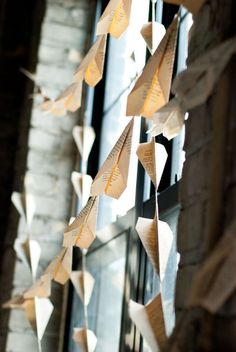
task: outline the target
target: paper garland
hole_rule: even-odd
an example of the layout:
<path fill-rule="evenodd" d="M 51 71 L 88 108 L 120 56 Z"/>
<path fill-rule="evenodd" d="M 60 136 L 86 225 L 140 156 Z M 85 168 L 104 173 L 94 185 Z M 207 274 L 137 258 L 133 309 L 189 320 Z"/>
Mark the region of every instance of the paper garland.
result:
<path fill-rule="evenodd" d="M 152 56 L 155 51 L 163 38 L 166 32 L 165 27 L 161 24 L 155 21 L 151 22 L 149 22 L 142 27 L 141 32 L 140 32 L 147 45 L 148 48 Z"/>

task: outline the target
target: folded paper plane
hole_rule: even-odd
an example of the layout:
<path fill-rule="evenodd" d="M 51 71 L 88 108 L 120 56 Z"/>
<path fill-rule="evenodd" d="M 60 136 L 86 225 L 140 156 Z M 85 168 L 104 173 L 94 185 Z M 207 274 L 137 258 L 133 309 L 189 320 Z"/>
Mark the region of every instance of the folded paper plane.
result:
<path fill-rule="evenodd" d="M 19 238 L 15 240 L 14 247 L 15 250 L 19 259 L 21 259 L 23 263 L 29 267 L 32 272 L 33 279 L 34 278 L 36 278 L 36 275 L 38 267 L 40 257 L 41 253 L 41 249 L 37 241 L 28 238 L 25 240 L 23 240 Z"/>
<path fill-rule="evenodd" d="M 136 225 L 136 230 L 138 234 L 153 267 L 159 276 L 161 281 L 164 279 L 167 265 L 173 241 L 173 235 L 171 230 L 167 223 L 159 220 L 157 222 L 157 217 L 155 216 L 154 220 L 145 218 L 139 217 Z"/>
<path fill-rule="evenodd" d="M 159 45 L 154 54 L 149 60 L 142 73 L 128 97 L 126 115 L 130 116 L 140 115 L 150 119 L 154 113 L 168 102 L 169 98 L 171 83 L 175 54 L 179 21 L 178 17 L 175 17 L 173 21 Z"/>
<path fill-rule="evenodd" d="M 83 352 L 94 352 L 96 348 L 97 343 L 97 339 L 95 335 L 92 330 L 87 330 L 84 328 L 74 328 L 73 339 L 80 347 Z"/>
<path fill-rule="evenodd" d="M 127 28 L 129 24 L 131 11 L 132 0 L 110 0 L 102 15 L 97 24 L 97 28 L 96 33 L 98 35 L 109 33 L 112 37 L 118 38 L 124 33 Z"/>
<path fill-rule="evenodd" d="M 22 194 L 17 192 L 13 192 L 11 198 L 12 202 L 18 211 L 21 216 L 22 217 L 23 217 L 26 222 L 29 230 L 30 227 L 35 213 L 36 207 L 35 201 L 33 195 L 32 195 L 28 193 L 24 193 Z"/>
<path fill-rule="evenodd" d="M 136 152 L 139 160 L 148 174 L 152 181 L 155 187 L 158 188 L 164 169 L 166 163 L 167 157 L 168 156 L 165 148 L 162 144 L 156 143 L 153 139 L 151 142 L 139 144 L 139 145 Z"/>
<path fill-rule="evenodd" d="M 89 303 L 92 295 L 95 282 L 95 281 L 92 275 L 87 271 L 72 271 L 70 278 L 82 302 L 87 306 Z"/>
<path fill-rule="evenodd" d="M 72 246 L 76 246 L 82 249 L 88 249 L 92 243 L 95 239 L 96 235 L 96 228 L 97 214 L 99 198 L 97 197 L 91 197 L 88 201 L 86 205 L 79 214 L 69 226 L 65 229 L 64 236 L 63 246 L 65 247 Z"/>
<path fill-rule="evenodd" d="M 153 116 L 153 127 L 146 133 L 151 133 L 152 137 L 156 136 L 162 133 L 165 137 L 169 140 L 177 136 L 181 131 L 183 127 L 184 123 L 184 117 L 185 115 L 181 108 L 179 103 L 177 99 L 173 97 L 173 99 L 169 101 L 166 105 L 157 111 Z"/>
<path fill-rule="evenodd" d="M 127 183 L 131 150 L 132 139 L 133 129 L 133 118 L 129 123 L 124 130 L 110 153 L 105 161 L 101 167 L 92 184 L 91 191 L 91 195 L 94 196 L 99 195 L 103 193 L 113 198 L 118 199 L 127 187 Z"/>
<path fill-rule="evenodd" d="M 72 133 L 76 144 L 83 161 L 87 161 L 93 145 L 95 138 L 95 132 L 93 128 L 89 126 L 75 126 L 73 129 Z"/>
<path fill-rule="evenodd" d="M 166 32 L 165 27 L 161 24 L 155 21 L 154 22 L 150 22 L 144 25 L 143 26 L 141 30 L 141 34 L 144 39 L 151 54 L 152 56 L 155 51 L 163 38 Z"/>
<path fill-rule="evenodd" d="M 25 299 L 34 298 L 34 297 L 45 298 L 49 297 L 51 294 L 51 283 L 52 279 L 47 275 L 46 276 L 42 275 L 30 288 L 25 291 L 23 295 Z"/>
<path fill-rule="evenodd" d="M 149 346 L 152 352 L 159 352 L 164 345 L 167 339 L 166 334 L 164 318 L 162 304 L 161 296 L 159 293 L 151 302 L 144 306 L 135 302 L 130 299 L 129 308 L 129 313 L 132 320 L 138 329 Z"/>
<path fill-rule="evenodd" d="M 90 192 L 92 181 L 92 177 L 89 175 L 84 174 L 77 172 L 73 171 L 71 175 L 71 180 L 74 187 L 74 189 L 83 207 L 86 204 L 90 194 Z"/>
<path fill-rule="evenodd" d="M 80 82 L 84 79 L 87 84 L 93 87 L 102 79 L 103 75 L 105 56 L 106 47 L 107 39 L 107 35 L 100 35 L 97 39 L 85 57 L 82 61 L 74 76 L 74 82 Z"/>

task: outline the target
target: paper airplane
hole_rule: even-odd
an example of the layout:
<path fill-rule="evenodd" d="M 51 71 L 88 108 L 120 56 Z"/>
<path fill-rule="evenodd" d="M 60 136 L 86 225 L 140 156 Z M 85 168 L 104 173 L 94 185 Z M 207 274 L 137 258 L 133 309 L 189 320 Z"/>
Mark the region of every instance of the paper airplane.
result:
<path fill-rule="evenodd" d="M 48 99 L 43 103 L 41 105 L 41 109 L 46 113 L 51 113 L 52 115 L 60 117 L 65 115 L 67 111 L 66 110 L 63 103 L 54 103 L 56 102 L 50 99 Z"/>
<path fill-rule="evenodd" d="M 19 259 L 21 259 L 23 263 L 29 267 L 32 272 L 32 275 L 34 279 L 36 276 L 37 271 L 40 257 L 41 253 L 41 249 L 37 241 L 29 239 L 23 240 L 19 238 L 15 240 L 14 247 L 15 250 Z"/>
<path fill-rule="evenodd" d="M 129 168 L 131 149 L 133 129 L 133 118 L 129 123 L 124 130 L 110 153 L 100 169 L 94 180 L 92 184 L 91 191 L 91 196 L 99 195 L 104 193 L 110 197 L 118 199 L 127 187 L 127 183 Z"/>
<path fill-rule="evenodd" d="M 172 75 L 174 63 L 178 29 L 179 21 L 178 17 L 175 17 L 173 21 L 155 52 L 153 56 L 149 60 L 142 73 L 128 97 L 126 115 L 130 116 L 140 115 L 150 119 L 154 113 L 168 102 L 169 98 Z"/>
<path fill-rule="evenodd" d="M 83 161 L 87 161 L 93 145 L 95 138 L 95 132 L 93 128 L 94 127 L 86 126 L 75 126 L 73 129 L 72 133 L 76 144 Z"/>
<path fill-rule="evenodd" d="M 80 347 L 83 352 L 94 352 L 96 348 L 97 343 L 97 339 L 93 331 L 84 329 L 85 328 L 74 328 L 73 339 Z M 86 340 L 87 337 L 87 342 Z"/>
<path fill-rule="evenodd" d="M 42 275 L 31 287 L 24 292 L 23 297 L 26 299 L 35 298 L 33 297 L 45 298 L 49 297 L 51 294 L 51 279 L 47 274 L 46 276 Z"/>
<path fill-rule="evenodd" d="M 143 26 L 141 30 L 141 34 L 146 43 L 149 50 L 152 56 L 155 51 L 163 38 L 166 32 L 166 31 L 165 27 L 161 24 L 155 21 L 151 22 L 149 22 Z"/>
<path fill-rule="evenodd" d="M 83 272 L 84 271 L 72 271 L 70 278 L 73 284 L 75 289 L 79 296 L 82 302 L 87 306 L 89 303 L 92 295 L 95 282 L 95 281 L 92 275 L 87 271 Z"/>
<path fill-rule="evenodd" d="M 26 299 L 22 296 L 18 296 L 5 303 L 2 308 L 19 309 L 23 309 L 28 320 L 32 328 L 40 341 L 41 341 L 47 326 L 50 318 L 53 311 L 53 306 L 51 302 L 48 298 L 40 298 Z"/>
<path fill-rule="evenodd" d="M 225 41 L 221 44 L 206 52 L 206 54 L 202 55 L 197 59 L 185 70 L 179 73 L 174 82 L 172 88 L 173 93 L 177 96 L 183 110 L 188 111 L 204 103 L 211 95 L 218 81 L 230 59 L 236 52 L 236 38 L 234 37 Z"/>
<path fill-rule="evenodd" d="M 132 0 L 110 0 L 102 15 L 97 24 L 96 34 L 98 35 L 110 33 L 111 36 L 118 38 L 124 33 L 127 28 L 129 24 L 130 19 L 131 9 Z"/>
<path fill-rule="evenodd" d="M 153 139 L 151 142 L 139 144 L 139 145 L 136 152 L 137 155 L 139 160 L 148 174 L 152 181 L 155 187 L 158 188 L 164 169 L 166 162 L 168 156 L 165 148 L 162 144 L 156 143 Z"/>
<path fill-rule="evenodd" d="M 206 0 L 164 0 L 164 2 L 177 5 L 182 5 L 189 11 L 194 15 L 198 12 L 205 1 Z"/>
<path fill-rule="evenodd" d="M 129 313 L 132 320 L 136 326 L 149 346 L 152 352 L 159 352 L 164 345 L 167 339 L 163 312 L 161 296 L 159 293 L 151 302 L 144 306 L 135 302 L 130 299 L 129 308 Z"/>
<path fill-rule="evenodd" d="M 82 249 L 88 249 L 96 237 L 96 228 L 97 214 L 99 198 L 97 197 L 91 197 L 88 201 L 86 205 L 72 223 L 65 229 L 64 236 L 63 246 L 65 247 L 72 246 L 76 246 Z"/>
<path fill-rule="evenodd" d="M 86 204 L 90 194 L 90 192 L 92 181 L 93 181 L 91 176 L 86 174 L 79 173 L 74 171 L 71 175 L 71 180 L 75 191 L 83 207 Z"/>
<path fill-rule="evenodd" d="M 171 230 L 167 223 L 159 220 L 157 222 L 157 215 L 153 220 L 145 218 L 139 217 L 136 226 L 136 230 L 138 234 L 148 256 L 154 268 L 159 276 L 161 281 L 163 281 L 165 274 L 171 248 L 172 248 L 173 239 L 173 235 Z M 158 228 L 156 227 L 158 223 Z"/>
<path fill-rule="evenodd" d="M 85 57 L 82 61 L 74 76 L 74 82 L 80 82 L 84 79 L 87 84 L 93 87 L 102 79 L 103 75 L 105 56 L 106 47 L 107 39 L 107 35 L 103 35 L 98 37 L 96 41 L 91 48 Z"/>
<path fill-rule="evenodd" d="M 166 105 L 156 112 L 153 116 L 153 127 L 146 132 L 151 133 L 152 137 L 156 136 L 162 133 L 165 137 L 169 140 L 177 136 L 181 131 L 184 124 L 184 117 L 185 115 L 181 108 L 179 103 L 177 99 L 173 97 L 173 99 L 169 101 Z"/>
<path fill-rule="evenodd" d="M 13 192 L 11 198 L 12 202 L 18 211 L 21 217 L 23 217 L 29 229 L 31 225 L 35 213 L 36 207 L 35 200 L 32 194 L 26 193 L 22 194 L 17 192 Z"/>

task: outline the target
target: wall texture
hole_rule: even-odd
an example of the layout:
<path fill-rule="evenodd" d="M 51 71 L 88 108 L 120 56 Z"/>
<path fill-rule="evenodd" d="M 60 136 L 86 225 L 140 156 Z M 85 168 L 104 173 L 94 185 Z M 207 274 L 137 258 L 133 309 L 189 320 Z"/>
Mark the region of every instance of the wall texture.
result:
<path fill-rule="evenodd" d="M 75 164 L 76 152 L 71 133 L 73 126 L 77 124 L 82 117 L 83 109 L 77 114 L 68 114 L 63 117 L 55 117 L 51 115 L 44 115 L 39 107 L 40 99 L 36 96 L 31 103 L 27 98 L 33 83 L 27 82 L 31 87 L 25 91 L 23 87 L 15 87 L 14 95 L 25 94 L 25 99 L 17 111 L 19 115 L 18 146 L 12 173 L 14 186 L 13 190 L 22 191 L 24 178 L 26 179 L 26 188 L 28 192 L 34 195 L 36 203 L 36 213 L 32 224 L 31 233 L 33 239 L 38 239 L 42 252 L 38 276 L 50 261 L 60 251 L 63 230 L 67 223 L 70 215 L 72 191 L 70 176 Z M 31 45 L 29 50 L 35 50 L 38 54 L 36 67 L 37 81 L 51 97 L 55 97 L 70 81 L 75 69 L 91 43 L 91 34 L 95 11 L 95 1 L 77 0 L 48 0 L 46 4 L 46 10 L 42 25 L 39 47 L 35 49 L 36 39 L 30 25 L 28 29 L 31 33 Z M 0 285 L 5 288 L 0 293 L 1 302 L 5 301 L 15 294 L 21 293 L 26 288 L 31 286 L 31 276 L 29 270 L 15 256 L 13 248 L 15 237 L 25 237 L 26 229 L 24 223 L 21 219 L 17 222 L 18 216 L 16 211 L 12 206 L 11 209 L 6 235 L 3 241 L 3 250 L 1 269 L 1 273 L 8 272 L 8 275 L 0 276 Z M 0 350 L 10 352 L 37 351 L 37 341 L 22 311 L 13 309 L 11 312 L 1 311 L 0 324 Z M 43 351 L 57 351 L 60 341 L 59 334 L 61 322 L 62 296 L 62 288 L 56 283 L 53 287 L 52 301 L 55 309 L 43 341 Z M 32 70 L 32 63 L 27 61 L 19 65 Z M 6 202 L 10 204 L 10 195 L 8 191 Z M 37 12 L 34 18 L 36 22 L 41 13 Z M 16 149 L 16 141 L 12 141 L 12 149 Z M 40 28 L 40 21 L 37 21 L 38 33 Z M 18 74 L 19 63 L 16 69 Z M 30 114 L 30 119 L 26 117 Z"/>

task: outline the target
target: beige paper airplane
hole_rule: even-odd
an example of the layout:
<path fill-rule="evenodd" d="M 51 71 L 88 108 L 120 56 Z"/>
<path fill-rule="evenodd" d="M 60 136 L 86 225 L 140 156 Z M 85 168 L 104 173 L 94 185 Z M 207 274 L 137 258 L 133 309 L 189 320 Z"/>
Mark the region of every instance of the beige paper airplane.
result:
<path fill-rule="evenodd" d="M 166 32 L 166 31 L 165 27 L 161 24 L 155 21 L 151 22 L 149 22 L 143 26 L 141 30 L 141 34 L 146 43 L 149 50 L 152 56 L 155 51 L 163 38 Z"/>
<path fill-rule="evenodd" d="M 99 195 L 104 193 L 110 197 L 118 199 L 127 187 L 127 183 L 129 168 L 131 149 L 133 129 L 133 118 L 129 123 L 124 130 L 113 148 L 97 174 L 92 184 L 91 191 L 91 196 Z"/>
<path fill-rule="evenodd" d="M 181 108 L 179 103 L 177 99 L 173 97 L 173 99 L 169 101 L 166 105 L 156 112 L 153 116 L 153 127 L 146 132 L 151 133 L 152 137 L 156 136 L 162 133 L 165 137 L 169 140 L 177 136 L 181 131 L 184 124 L 184 117 L 185 115 Z"/>
<path fill-rule="evenodd" d="M 135 302 L 130 299 L 129 308 L 129 313 L 132 320 L 136 326 L 149 346 L 152 352 L 159 352 L 164 345 L 167 339 L 166 334 L 164 318 L 162 304 L 161 296 L 159 293 L 151 302 L 144 306 Z"/>
<path fill-rule="evenodd" d="M 79 173 L 74 171 L 71 175 L 71 180 L 74 187 L 74 189 L 83 207 L 86 204 L 90 194 L 90 192 L 92 181 L 93 181 L 91 176 L 86 174 Z"/>
<path fill-rule="evenodd" d="M 76 144 L 83 161 L 87 161 L 93 145 L 96 136 L 93 127 L 87 126 L 75 126 L 73 129 L 72 133 Z"/>
<path fill-rule="evenodd" d="M 162 144 L 156 143 L 153 139 L 151 142 L 139 144 L 139 145 L 136 152 L 137 155 L 139 160 L 148 174 L 152 181 L 155 187 L 158 188 L 164 169 L 166 162 L 168 156 L 165 148 Z"/>
<path fill-rule="evenodd" d="M 75 289 L 79 296 L 82 302 L 87 306 L 89 303 L 92 295 L 95 282 L 95 280 L 91 274 L 87 271 L 83 272 L 84 271 L 72 271 L 70 278 L 75 288 Z"/>
<path fill-rule="evenodd" d="M 188 111 L 204 103 L 211 95 L 218 81 L 230 59 L 236 52 L 236 38 L 234 37 L 225 41 L 221 44 L 208 51 L 197 59 L 185 70 L 179 73 L 174 82 L 172 88 L 173 93 L 176 94 L 183 110 Z"/>
<path fill-rule="evenodd" d="M 51 113 L 52 115 L 60 117 L 60 116 L 64 116 L 66 114 L 66 110 L 63 104 L 55 103 L 56 102 L 50 99 L 47 99 L 46 101 L 41 104 L 41 109 L 46 113 Z"/>
<path fill-rule="evenodd" d="M 100 35 L 97 39 L 85 57 L 82 61 L 74 76 L 74 82 L 80 81 L 84 79 L 87 84 L 92 87 L 95 87 L 100 80 L 102 79 L 103 75 L 105 56 L 107 39 L 107 35 Z"/>
<path fill-rule="evenodd" d="M 69 111 L 74 112 L 81 106 L 82 96 L 82 80 L 73 83 L 67 88 L 66 88 L 64 92 L 62 92 L 60 96 L 55 100 L 54 104 L 54 108 L 61 109 L 63 108 Z"/>
<path fill-rule="evenodd" d="M 98 35 L 110 33 L 111 36 L 118 38 L 124 33 L 127 28 L 129 24 L 131 11 L 132 0 L 110 0 L 102 15 L 97 24 L 97 28 L 96 33 Z"/>
<path fill-rule="evenodd" d="M 29 229 L 30 227 L 35 213 L 36 207 L 35 200 L 32 194 L 26 193 L 22 194 L 17 192 L 13 192 L 11 198 L 12 202 L 15 206 L 19 213 L 25 220 L 28 227 Z"/>
<path fill-rule="evenodd" d="M 194 15 L 196 15 L 205 1 L 206 0 L 164 0 L 164 2 L 177 5 L 182 5 L 189 11 Z"/>
<path fill-rule="evenodd" d="M 142 73 L 128 97 L 126 115 L 130 116 L 140 115 L 150 119 L 154 113 L 168 102 L 169 98 L 172 75 L 174 63 L 178 29 L 179 21 L 178 17 L 175 17 L 154 54 L 149 60 Z"/>
<path fill-rule="evenodd" d="M 91 197 L 88 201 L 86 205 L 72 223 L 65 229 L 64 236 L 63 246 L 65 247 L 72 246 L 76 246 L 82 249 L 88 249 L 96 237 L 96 226 L 98 206 L 99 198 L 97 197 Z"/>
<path fill-rule="evenodd" d="M 87 344 L 86 341 L 86 329 L 82 328 L 74 328 L 73 339 L 80 347 L 83 352 L 94 352 L 96 348 L 97 343 L 97 339 L 95 335 L 92 330 L 87 330 Z"/>
<path fill-rule="evenodd" d="M 159 220 L 157 221 L 157 217 L 155 216 L 154 220 L 145 218 L 139 217 L 136 225 L 136 230 L 138 234 L 148 256 L 154 268 L 159 276 L 161 281 L 164 279 L 167 265 L 173 241 L 173 236 L 172 232 L 167 223 Z M 156 227 L 158 223 L 158 228 Z"/>
<path fill-rule="evenodd" d="M 37 241 L 29 239 L 23 240 L 19 238 L 15 240 L 14 247 L 15 250 L 19 259 L 21 259 L 23 263 L 29 267 L 32 272 L 33 279 L 34 277 L 35 279 L 37 271 L 39 262 L 39 261 L 41 254 L 41 249 Z"/>
<path fill-rule="evenodd" d="M 50 296 L 51 294 L 51 278 L 47 275 L 42 275 L 30 288 L 25 291 L 23 295 L 25 299 L 28 299 L 36 297 L 42 298 L 46 298 Z"/>
<path fill-rule="evenodd" d="M 200 268 L 194 278 L 187 304 L 189 307 L 198 306 L 202 307 L 212 314 L 216 314 L 224 305 L 235 292 L 236 288 L 236 278 L 235 274 L 236 260 L 236 222 L 234 221 L 226 230 L 222 237 L 211 253 Z"/>
<path fill-rule="evenodd" d="M 4 304 L 2 308 L 19 309 L 23 309 L 28 320 L 32 328 L 38 337 L 39 341 L 41 341 L 52 313 L 53 309 L 53 305 L 48 298 L 42 298 L 26 299 L 22 296 L 17 296 Z"/>

